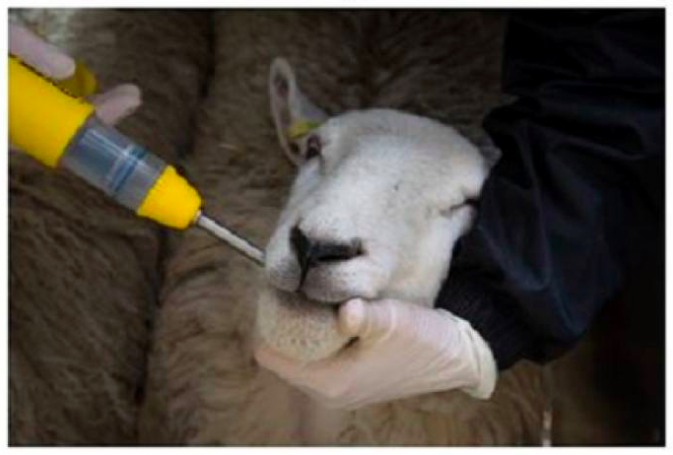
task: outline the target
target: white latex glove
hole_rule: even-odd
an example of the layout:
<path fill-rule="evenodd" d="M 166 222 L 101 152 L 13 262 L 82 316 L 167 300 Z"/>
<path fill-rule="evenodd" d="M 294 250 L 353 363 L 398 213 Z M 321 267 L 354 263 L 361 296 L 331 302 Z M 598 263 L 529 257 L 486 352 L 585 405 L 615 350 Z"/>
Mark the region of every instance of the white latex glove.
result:
<path fill-rule="evenodd" d="M 353 409 L 369 404 L 425 393 L 459 389 L 477 398 L 488 399 L 494 390 L 497 374 L 497 368 L 490 348 L 469 323 L 442 309 L 433 309 L 394 300 L 371 302 L 355 299 L 341 306 L 339 310 L 339 331 L 359 339 L 332 358 L 309 363 L 303 363 L 286 358 L 263 343 L 256 347 L 255 356 L 260 364 L 329 407 Z"/>
<path fill-rule="evenodd" d="M 18 57 L 25 63 L 34 68 L 46 76 L 56 80 L 66 79 L 73 75 L 76 66 L 74 60 L 56 47 L 44 40 L 22 25 L 14 21 L 9 22 L 9 51 Z M 135 84 L 124 84 L 115 87 L 105 93 L 94 95 L 91 100 L 95 107 L 97 115 L 105 124 L 113 125 L 134 112 L 141 103 L 141 91 Z"/>

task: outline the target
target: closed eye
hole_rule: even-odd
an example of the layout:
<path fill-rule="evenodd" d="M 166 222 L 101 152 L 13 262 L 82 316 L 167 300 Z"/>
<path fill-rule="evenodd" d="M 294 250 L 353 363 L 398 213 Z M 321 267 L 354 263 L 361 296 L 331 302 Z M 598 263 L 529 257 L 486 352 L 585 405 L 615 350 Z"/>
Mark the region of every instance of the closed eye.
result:
<path fill-rule="evenodd" d="M 455 213 L 456 211 L 465 207 L 471 207 L 476 210 L 479 202 L 478 198 L 473 198 L 471 197 L 466 199 L 461 203 L 442 210 L 440 212 L 442 216 L 449 217 Z"/>

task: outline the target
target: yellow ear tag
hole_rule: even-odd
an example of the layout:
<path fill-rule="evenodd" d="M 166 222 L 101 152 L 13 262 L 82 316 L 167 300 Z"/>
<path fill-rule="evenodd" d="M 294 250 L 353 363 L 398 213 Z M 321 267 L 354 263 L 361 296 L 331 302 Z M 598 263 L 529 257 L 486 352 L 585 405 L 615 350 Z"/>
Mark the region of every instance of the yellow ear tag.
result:
<path fill-rule="evenodd" d="M 320 126 L 320 123 L 304 119 L 293 122 L 287 129 L 287 135 L 290 140 L 294 140 L 306 134 L 312 130 Z"/>

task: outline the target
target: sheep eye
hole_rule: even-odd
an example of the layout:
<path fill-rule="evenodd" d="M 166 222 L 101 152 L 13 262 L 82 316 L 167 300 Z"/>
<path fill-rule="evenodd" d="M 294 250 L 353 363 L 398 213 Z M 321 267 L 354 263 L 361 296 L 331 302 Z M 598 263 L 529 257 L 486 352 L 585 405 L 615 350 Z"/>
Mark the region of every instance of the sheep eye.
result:
<path fill-rule="evenodd" d="M 321 146 L 320 139 L 316 136 L 310 136 L 307 141 L 305 157 L 306 160 L 309 160 L 320 155 L 321 150 Z"/>

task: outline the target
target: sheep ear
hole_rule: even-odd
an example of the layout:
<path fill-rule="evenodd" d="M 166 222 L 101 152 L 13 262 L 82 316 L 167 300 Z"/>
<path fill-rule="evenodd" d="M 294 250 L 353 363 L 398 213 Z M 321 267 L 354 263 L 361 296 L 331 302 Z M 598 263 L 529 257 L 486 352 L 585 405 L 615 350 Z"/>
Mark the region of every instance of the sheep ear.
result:
<path fill-rule="evenodd" d="M 301 162 L 299 140 L 306 132 L 322 123 L 328 116 L 303 95 L 297 84 L 295 75 L 289 63 L 284 58 L 275 58 L 271 65 L 269 81 L 271 111 L 280 143 L 286 153 L 293 163 L 297 164 Z"/>

